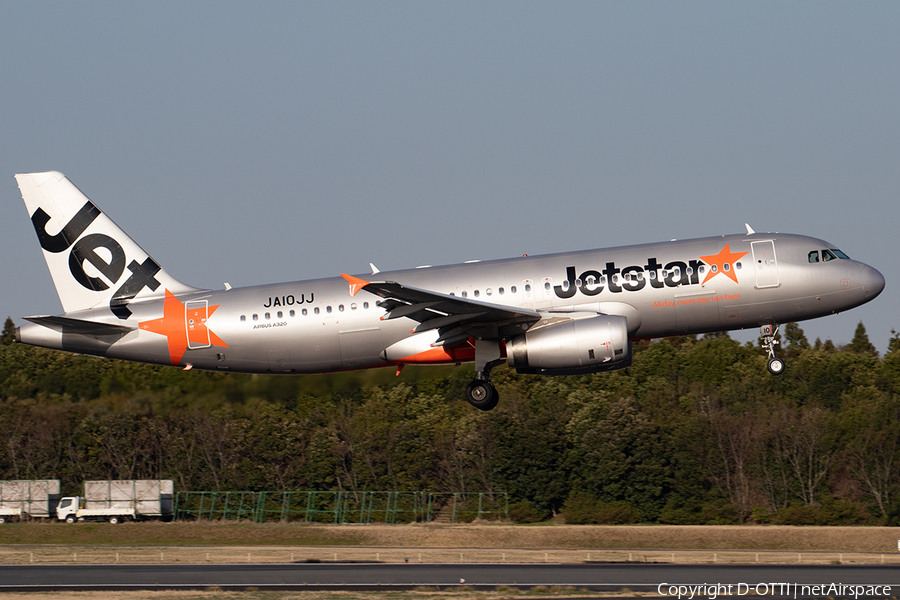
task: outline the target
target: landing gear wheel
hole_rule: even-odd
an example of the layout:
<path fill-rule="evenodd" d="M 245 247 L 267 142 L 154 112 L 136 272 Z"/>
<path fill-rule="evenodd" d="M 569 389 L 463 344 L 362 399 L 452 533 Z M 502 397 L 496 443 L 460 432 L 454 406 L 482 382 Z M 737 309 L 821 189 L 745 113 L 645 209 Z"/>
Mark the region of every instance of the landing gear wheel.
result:
<path fill-rule="evenodd" d="M 476 379 L 469 384 L 466 389 L 466 400 L 473 406 L 481 410 L 486 411 L 493 409 L 498 403 L 499 397 L 495 388 L 488 380 Z"/>
<path fill-rule="evenodd" d="M 767 370 L 773 375 L 778 375 L 782 374 L 785 368 L 785 362 L 781 359 L 775 356 L 775 346 L 779 344 L 776 338 L 778 330 L 778 326 L 773 323 L 768 325 L 764 325 L 760 328 L 761 344 L 762 349 L 766 351 L 768 358 Z"/>
<path fill-rule="evenodd" d="M 779 375 L 783 373 L 785 368 L 785 362 L 781 359 L 776 357 L 772 357 L 768 362 L 767 367 L 769 372 L 774 375 Z"/>

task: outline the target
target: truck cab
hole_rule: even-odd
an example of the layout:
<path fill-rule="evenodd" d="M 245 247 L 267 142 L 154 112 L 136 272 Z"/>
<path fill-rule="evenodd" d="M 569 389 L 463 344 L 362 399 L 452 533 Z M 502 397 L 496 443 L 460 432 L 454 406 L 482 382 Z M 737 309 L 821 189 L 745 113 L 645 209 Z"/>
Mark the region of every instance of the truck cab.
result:
<path fill-rule="evenodd" d="M 80 507 L 82 499 L 81 497 L 63 497 L 60 501 L 57 507 L 57 519 L 69 523 L 74 523 L 78 520 L 77 512 Z"/>

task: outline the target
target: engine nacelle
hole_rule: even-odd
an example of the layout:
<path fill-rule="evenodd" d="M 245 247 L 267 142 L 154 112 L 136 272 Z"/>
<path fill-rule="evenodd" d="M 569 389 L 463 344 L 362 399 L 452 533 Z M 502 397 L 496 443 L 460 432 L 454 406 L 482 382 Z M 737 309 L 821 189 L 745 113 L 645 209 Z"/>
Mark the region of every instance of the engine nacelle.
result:
<path fill-rule="evenodd" d="M 570 319 L 537 327 L 506 342 L 507 362 L 520 373 L 552 375 L 564 375 L 594 373 L 629 367 L 632 362 L 631 343 L 628 338 L 626 317 L 603 314 L 591 317 Z"/>

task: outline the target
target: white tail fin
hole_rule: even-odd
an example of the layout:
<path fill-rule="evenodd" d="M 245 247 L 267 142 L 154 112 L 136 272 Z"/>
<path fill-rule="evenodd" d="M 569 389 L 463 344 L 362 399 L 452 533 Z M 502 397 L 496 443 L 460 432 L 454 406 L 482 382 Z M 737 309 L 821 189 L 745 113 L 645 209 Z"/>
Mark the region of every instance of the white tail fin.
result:
<path fill-rule="evenodd" d="M 126 319 L 132 314 L 127 305 L 134 300 L 164 296 L 167 289 L 176 294 L 197 290 L 174 279 L 60 172 L 47 172 L 15 175 L 17 182 L 41 245 L 64 311 L 69 313 L 106 306 L 119 319 Z"/>

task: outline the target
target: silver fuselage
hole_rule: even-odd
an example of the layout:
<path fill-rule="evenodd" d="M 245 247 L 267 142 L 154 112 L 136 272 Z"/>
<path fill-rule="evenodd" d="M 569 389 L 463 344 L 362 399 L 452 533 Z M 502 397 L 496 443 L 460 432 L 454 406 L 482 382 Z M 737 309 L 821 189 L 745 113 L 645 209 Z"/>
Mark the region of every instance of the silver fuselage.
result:
<path fill-rule="evenodd" d="M 626 317 L 629 338 L 638 339 L 739 329 L 811 319 L 850 309 L 873 299 L 884 288 L 884 277 L 871 266 L 846 258 L 828 259 L 823 252 L 837 247 L 822 240 L 799 235 L 753 233 L 386 272 L 361 276 L 503 306 L 532 309 L 548 316 L 570 313 L 598 313 Z M 471 355 L 428 352 L 437 332 L 410 333 L 417 323 L 409 318 L 382 319 L 386 311 L 377 304 L 379 298 L 363 290 L 353 297 L 345 278 L 337 277 L 214 291 L 205 291 L 130 302 L 128 322 L 138 326 L 124 335 L 89 334 L 25 323 L 17 332 L 21 342 L 82 353 L 167 365 L 237 372 L 317 373 L 411 363 L 430 364 L 471 360 Z M 65 314 L 74 319 L 122 324 L 105 305 L 91 310 Z M 711 273 L 715 258 L 727 250 L 734 261 L 725 260 Z M 819 262 L 810 262 L 813 251 Z"/>

